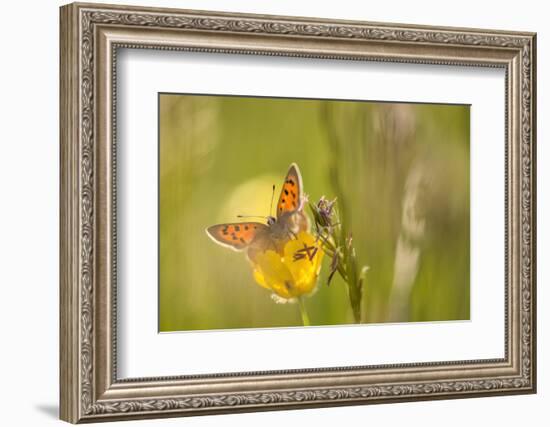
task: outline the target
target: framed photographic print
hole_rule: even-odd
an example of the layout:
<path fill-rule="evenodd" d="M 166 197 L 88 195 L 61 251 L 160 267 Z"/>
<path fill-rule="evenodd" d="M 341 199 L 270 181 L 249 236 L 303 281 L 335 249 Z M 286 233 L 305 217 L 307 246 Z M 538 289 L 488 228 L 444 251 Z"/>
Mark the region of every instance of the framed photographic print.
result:
<path fill-rule="evenodd" d="M 449 28 L 73 3 L 61 8 L 61 379 L 61 418 L 72 423 L 84 422 L 527 393 L 536 391 L 535 276 L 536 185 L 535 180 L 535 33 Z"/>

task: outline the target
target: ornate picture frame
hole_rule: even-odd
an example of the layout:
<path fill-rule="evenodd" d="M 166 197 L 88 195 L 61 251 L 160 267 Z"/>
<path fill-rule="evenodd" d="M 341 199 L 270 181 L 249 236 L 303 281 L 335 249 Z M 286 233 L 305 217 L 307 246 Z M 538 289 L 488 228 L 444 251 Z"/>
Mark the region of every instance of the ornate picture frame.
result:
<path fill-rule="evenodd" d="M 60 120 L 61 151 L 60 288 L 60 418 L 71 423 L 299 408 L 530 393 L 536 392 L 536 114 L 536 35 L 532 33 L 403 25 L 179 10 L 76 3 L 61 7 Z M 116 64 L 118 48 L 186 51 L 364 61 L 383 61 L 414 64 L 436 64 L 503 68 L 506 74 L 505 101 L 505 231 L 505 327 L 504 358 L 498 359 L 331 368 L 193 376 L 117 379 L 116 288 L 117 256 L 116 213 Z"/>

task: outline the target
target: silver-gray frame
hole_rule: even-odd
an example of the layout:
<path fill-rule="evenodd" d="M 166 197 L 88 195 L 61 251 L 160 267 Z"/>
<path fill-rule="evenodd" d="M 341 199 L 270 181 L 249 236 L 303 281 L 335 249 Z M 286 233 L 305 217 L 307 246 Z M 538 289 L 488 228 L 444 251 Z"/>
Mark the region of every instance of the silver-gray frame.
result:
<path fill-rule="evenodd" d="M 536 196 L 535 179 L 535 33 L 526 33 L 283 17 L 90 4 L 73 4 L 61 7 L 61 30 L 60 135 L 61 139 L 60 298 L 60 418 L 73 423 L 95 421 L 375 403 L 536 392 L 535 299 Z M 506 139 L 501 146 L 505 153 L 506 220 L 505 235 L 505 357 L 501 359 L 243 373 L 163 378 L 117 379 L 116 359 L 116 61 L 118 48 L 183 50 L 232 54 L 271 55 L 331 59 L 497 67 L 505 69 Z"/>

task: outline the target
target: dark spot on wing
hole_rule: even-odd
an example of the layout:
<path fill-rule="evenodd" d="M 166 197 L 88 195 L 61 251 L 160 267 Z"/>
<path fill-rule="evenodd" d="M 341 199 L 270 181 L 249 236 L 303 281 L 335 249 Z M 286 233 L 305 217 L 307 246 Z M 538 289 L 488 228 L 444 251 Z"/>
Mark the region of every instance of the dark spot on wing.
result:
<path fill-rule="evenodd" d="M 244 244 L 246 244 L 245 240 L 242 238 L 238 239 Z"/>
<path fill-rule="evenodd" d="M 291 194 L 294 199 L 296 199 L 296 193 L 293 191 L 291 191 Z"/>
<path fill-rule="evenodd" d="M 288 196 L 289 193 L 287 189 L 284 189 L 285 196 L 286 194 Z"/>
<path fill-rule="evenodd" d="M 240 231 L 240 228 L 237 224 L 235 227 L 235 231 L 238 231 L 236 232 Z"/>
<path fill-rule="evenodd" d="M 293 186 L 295 185 L 294 181 L 291 179 L 289 179 L 285 182 Z"/>
<path fill-rule="evenodd" d="M 246 224 L 244 227 L 245 230 L 248 230 L 249 228 L 248 224 L 247 226 Z"/>

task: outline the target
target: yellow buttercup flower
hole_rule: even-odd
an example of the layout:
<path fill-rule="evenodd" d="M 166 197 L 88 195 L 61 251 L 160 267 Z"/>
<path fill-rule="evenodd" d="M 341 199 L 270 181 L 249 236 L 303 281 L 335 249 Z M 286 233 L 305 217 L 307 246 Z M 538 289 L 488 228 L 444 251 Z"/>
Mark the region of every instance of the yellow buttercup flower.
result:
<path fill-rule="evenodd" d="M 261 286 L 273 292 L 276 301 L 283 302 L 293 302 L 303 296 L 311 293 L 315 290 L 320 269 L 323 253 L 320 243 L 316 241 L 315 237 L 308 232 L 302 231 L 293 239 L 288 240 L 284 246 L 282 255 L 274 250 L 268 250 L 258 253 L 253 262 L 255 280 Z"/>

